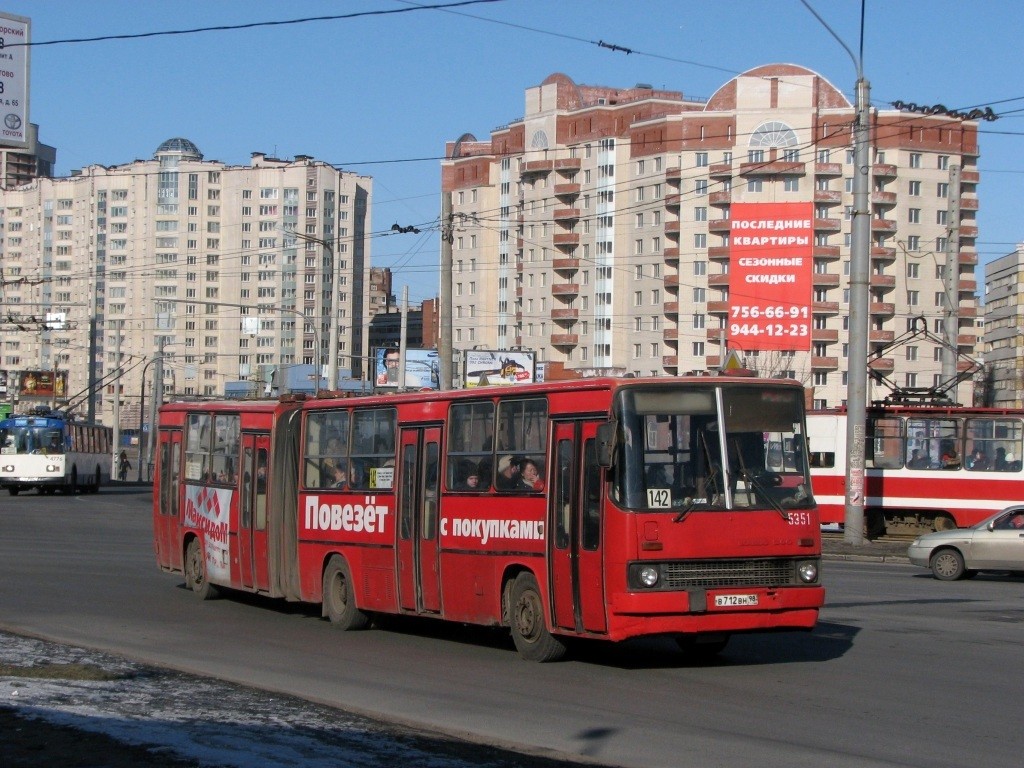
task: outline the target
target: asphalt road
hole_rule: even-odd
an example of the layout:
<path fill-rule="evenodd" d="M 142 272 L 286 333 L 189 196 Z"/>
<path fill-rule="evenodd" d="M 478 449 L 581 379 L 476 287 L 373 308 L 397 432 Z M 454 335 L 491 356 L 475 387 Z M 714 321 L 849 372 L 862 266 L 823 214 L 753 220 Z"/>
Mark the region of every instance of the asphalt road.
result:
<path fill-rule="evenodd" d="M 925 570 L 891 563 L 829 561 L 824 567 L 829 601 L 815 632 L 736 637 L 717 663 L 689 666 L 668 641 L 582 646 L 569 662 L 539 666 L 519 660 L 504 634 L 426 622 L 403 622 L 386 631 L 338 633 L 314 609 L 248 597 L 199 603 L 178 578 L 157 571 L 152 555 L 148 493 L 120 490 L 93 496 L 0 498 L 0 629 L 103 650 L 148 663 L 284 693 L 338 708 L 541 754 L 566 755 L 624 766 L 786 766 L 889 766 L 1017 768 L 1024 743 L 1017 716 L 1021 701 L 1018 668 L 1024 605 L 1021 578 L 982 575 L 970 582 L 935 582 Z"/>

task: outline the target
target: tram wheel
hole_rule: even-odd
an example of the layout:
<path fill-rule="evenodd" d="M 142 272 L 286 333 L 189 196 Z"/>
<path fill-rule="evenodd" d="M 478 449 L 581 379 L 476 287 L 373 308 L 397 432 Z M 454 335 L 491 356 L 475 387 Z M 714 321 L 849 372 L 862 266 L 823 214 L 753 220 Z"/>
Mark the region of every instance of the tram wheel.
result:
<path fill-rule="evenodd" d="M 346 561 L 341 556 L 334 556 L 329 561 L 323 575 L 323 615 L 330 620 L 332 626 L 342 630 L 358 630 L 367 627 L 370 620 L 368 615 L 356 606 L 351 573 Z"/>
<path fill-rule="evenodd" d="M 186 552 L 184 572 L 186 587 L 192 590 L 200 599 L 205 600 L 211 599 L 217 596 L 217 589 L 208 581 L 206 572 L 202 545 L 198 539 L 194 538 L 189 542 Z"/>
<path fill-rule="evenodd" d="M 951 516 L 945 514 L 941 514 L 935 516 L 933 524 L 935 531 L 941 531 L 952 530 L 957 527 L 955 522 Z"/>
<path fill-rule="evenodd" d="M 511 633 L 518 652 L 526 660 L 540 662 L 550 662 L 560 660 L 567 650 L 564 642 L 552 635 L 547 628 L 543 608 L 543 603 L 535 577 L 530 573 L 521 573 L 515 580 L 512 587 L 509 614 Z"/>

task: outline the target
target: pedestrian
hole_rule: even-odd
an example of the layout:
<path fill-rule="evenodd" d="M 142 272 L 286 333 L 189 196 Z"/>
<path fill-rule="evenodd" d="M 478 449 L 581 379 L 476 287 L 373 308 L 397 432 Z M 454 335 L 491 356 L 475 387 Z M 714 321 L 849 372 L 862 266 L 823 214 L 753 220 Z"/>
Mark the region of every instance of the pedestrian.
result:
<path fill-rule="evenodd" d="M 127 478 L 128 471 L 132 468 L 128 458 L 126 450 L 123 449 L 120 454 L 118 460 L 118 476 L 120 481 L 125 481 Z"/>

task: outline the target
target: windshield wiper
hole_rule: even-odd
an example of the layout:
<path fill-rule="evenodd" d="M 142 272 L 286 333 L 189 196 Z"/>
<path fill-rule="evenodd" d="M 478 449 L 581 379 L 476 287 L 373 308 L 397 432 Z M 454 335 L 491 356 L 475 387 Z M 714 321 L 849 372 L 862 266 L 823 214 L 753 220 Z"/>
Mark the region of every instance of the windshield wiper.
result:
<path fill-rule="evenodd" d="M 768 502 L 781 516 L 784 520 L 789 521 L 790 519 L 788 512 L 775 500 L 774 496 L 769 493 L 765 484 L 751 472 L 741 467 L 738 471 L 739 477 L 753 486 L 754 490 Z"/>

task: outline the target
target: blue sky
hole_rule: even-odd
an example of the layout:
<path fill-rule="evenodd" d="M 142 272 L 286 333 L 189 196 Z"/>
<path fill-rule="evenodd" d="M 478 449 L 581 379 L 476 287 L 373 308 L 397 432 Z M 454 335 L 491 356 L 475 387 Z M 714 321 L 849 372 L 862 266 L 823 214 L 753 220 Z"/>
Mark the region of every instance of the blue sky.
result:
<path fill-rule="evenodd" d="M 0 0 L 1 10 L 33 19 L 31 120 L 40 125 L 40 140 L 58 148 L 57 175 L 94 163 L 113 165 L 149 158 L 160 143 L 174 135 L 192 139 L 207 158 L 245 166 L 254 150 L 289 158 L 301 153 L 374 178 L 373 231 L 388 230 L 393 223 L 420 226 L 424 232 L 373 240 L 373 264 L 396 269 L 396 291 L 408 283 L 413 302 L 437 293 L 438 239 L 428 227 L 440 214 L 439 163 L 446 142 L 468 132 L 479 138 L 523 115 L 524 90 L 561 71 L 579 83 L 627 87 L 642 82 L 707 98 L 738 72 L 775 62 L 796 63 L 821 73 L 852 99 L 856 68 L 849 55 L 799 0 L 722 0 L 712 3 L 689 0 L 498 0 L 446 10 L 421 10 L 306 23 L 133 39 L 38 45 L 42 42 L 414 8 L 401 0 L 274 2 L 258 0 L 148 2 L 144 0 Z M 1002 119 L 981 125 L 979 253 L 982 262 L 1009 253 L 1024 237 L 1024 223 L 1018 213 L 1024 205 L 1024 80 L 1019 61 L 1024 6 L 995 0 L 866 0 L 863 67 L 875 106 L 898 100 L 960 108 L 991 105 Z M 861 0 L 813 0 L 813 6 L 856 55 L 859 50 Z M 599 40 L 632 49 L 629 55 L 595 45 Z"/>

